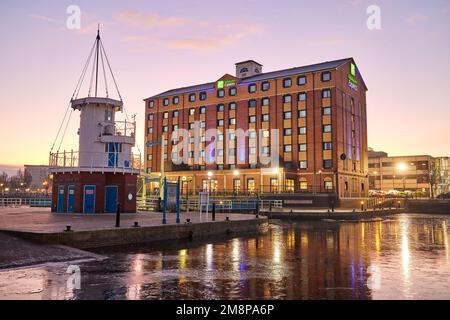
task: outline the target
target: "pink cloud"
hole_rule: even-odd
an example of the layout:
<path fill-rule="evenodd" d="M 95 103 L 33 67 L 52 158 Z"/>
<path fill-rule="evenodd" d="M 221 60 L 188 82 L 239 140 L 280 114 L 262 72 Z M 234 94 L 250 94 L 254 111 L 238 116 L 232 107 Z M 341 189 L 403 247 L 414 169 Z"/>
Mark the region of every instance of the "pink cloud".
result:
<path fill-rule="evenodd" d="M 428 16 L 426 16 L 422 14 L 413 14 L 409 16 L 408 16 L 405 22 L 410 25 L 414 25 L 421 22 L 428 20 Z"/>
<path fill-rule="evenodd" d="M 156 14 L 142 14 L 138 12 L 134 11 L 123 11 L 118 13 L 116 17 L 120 22 L 124 23 L 129 26 L 134 27 L 142 28 L 165 27 L 175 27 L 184 25 L 192 23 L 191 19 L 179 17 L 161 17 Z"/>

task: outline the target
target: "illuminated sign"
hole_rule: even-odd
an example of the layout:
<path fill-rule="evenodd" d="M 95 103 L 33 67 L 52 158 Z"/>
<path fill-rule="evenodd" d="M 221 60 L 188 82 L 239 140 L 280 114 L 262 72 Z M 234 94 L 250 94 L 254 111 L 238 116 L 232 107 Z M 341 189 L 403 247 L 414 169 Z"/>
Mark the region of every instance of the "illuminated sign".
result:
<path fill-rule="evenodd" d="M 356 74 L 356 66 L 352 61 L 350 64 L 350 68 L 348 76 L 348 84 L 351 89 L 355 91 L 359 90 L 358 89 L 357 84 L 358 86 L 358 80 Z"/>
<path fill-rule="evenodd" d="M 232 79 L 234 80 L 221 80 L 217 81 L 217 89 L 223 89 L 225 87 L 232 86 L 236 85 L 236 80 Z"/>

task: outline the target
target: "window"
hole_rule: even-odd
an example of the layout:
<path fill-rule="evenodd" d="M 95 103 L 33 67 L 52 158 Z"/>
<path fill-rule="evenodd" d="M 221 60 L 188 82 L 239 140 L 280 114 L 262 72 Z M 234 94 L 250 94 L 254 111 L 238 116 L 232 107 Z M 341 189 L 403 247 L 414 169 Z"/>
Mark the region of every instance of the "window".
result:
<path fill-rule="evenodd" d="M 191 94 L 189 96 L 189 102 L 195 102 L 196 98 L 196 97 L 195 93 Z"/>
<path fill-rule="evenodd" d="M 235 125 L 236 123 L 236 118 L 230 118 L 229 121 L 229 125 Z"/>
<path fill-rule="evenodd" d="M 229 140 L 234 140 L 235 138 L 235 133 L 229 133 Z"/>
<path fill-rule="evenodd" d="M 190 108 L 189 111 L 189 115 L 195 115 L 195 108 Z"/>
<path fill-rule="evenodd" d="M 172 127 L 172 131 L 177 131 L 178 129 L 178 125 L 173 125 Z"/>
<path fill-rule="evenodd" d="M 307 169 L 307 161 L 305 160 L 303 160 L 299 162 L 299 168 L 302 169 Z"/>
<path fill-rule="evenodd" d="M 291 103 L 292 99 L 291 95 L 284 95 L 283 98 L 283 103 Z"/>
<path fill-rule="evenodd" d="M 331 115 L 331 107 L 325 107 L 323 108 L 322 109 L 322 115 L 326 116 L 327 115 Z"/>
<path fill-rule="evenodd" d="M 328 133 L 332 132 L 332 126 L 329 124 L 325 125 L 323 125 L 323 131 L 324 133 Z"/>
<path fill-rule="evenodd" d="M 303 127 L 299 127 L 299 134 L 301 135 L 305 135 L 307 132 L 307 127 L 305 126 Z"/>
<path fill-rule="evenodd" d="M 244 67 L 240 69 L 240 73 L 245 73 L 249 71 L 248 68 Z"/>
<path fill-rule="evenodd" d="M 249 123 L 256 123 L 256 116 L 249 116 Z"/>
<path fill-rule="evenodd" d="M 307 151 L 307 144 L 299 144 L 299 150 L 300 152 L 304 152 Z"/>
<path fill-rule="evenodd" d="M 292 129 L 290 128 L 285 128 L 283 131 L 284 136 L 288 136 L 292 135 Z"/>
<path fill-rule="evenodd" d="M 153 108 L 154 106 L 154 100 L 150 100 L 148 106 L 149 108 Z"/>
<path fill-rule="evenodd" d="M 148 114 L 148 121 L 153 121 L 154 116 L 152 115 L 154 114 Z"/>
<path fill-rule="evenodd" d="M 292 82 L 291 78 L 287 78 L 283 79 L 283 87 L 286 88 L 291 87 L 292 83 Z"/>
<path fill-rule="evenodd" d="M 298 117 L 301 118 L 306 118 L 307 114 L 307 111 L 305 110 L 299 110 L 298 113 Z"/>
<path fill-rule="evenodd" d="M 241 190 L 241 180 L 239 178 L 235 178 L 234 180 L 233 178 L 233 191 L 236 192 L 242 191 Z"/>
<path fill-rule="evenodd" d="M 200 114 L 206 114 L 206 107 L 201 107 L 200 110 Z"/>
<path fill-rule="evenodd" d="M 223 89 L 218 89 L 217 92 L 217 97 L 220 98 L 224 97 L 225 95 L 225 90 Z"/>
<path fill-rule="evenodd" d="M 223 104 L 219 104 L 218 106 L 217 104 L 217 112 L 223 112 L 224 110 L 224 105 Z"/>
<path fill-rule="evenodd" d="M 168 132 L 168 126 L 163 126 L 163 132 Z"/>
<path fill-rule="evenodd" d="M 306 76 L 299 76 L 297 79 L 297 83 L 299 86 L 304 85 L 305 85 L 307 81 Z"/>
<path fill-rule="evenodd" d="M 255 180 L 252 178 L 248 178 L 247 181 L 247 190 L 250 191 L 255 191 Z"/>
<path fill-rule="evenodd" d="M 235 156 L 236 152 L 236 149 L 232 148 L 228 150 L 228 155 L 231 156 Z"/>
<path fill-rule="evenodd" d="M 223 141 L 224 135 L 223 134 L 219 134 L 218 137 L 218 141 Z"/>
<path fill-rule="evenodd" d="M 236 103 L 233 102 L 229 104 L 229 110 L 236 110 Z"/>
<path fill-rule="evenodd" d="M 248 87 L 248 92 L 251 93 L 255 93 L 256 91 L 256 84 L 250 84 Z"/>
<path fill-rule="evenodd" d="M 205 128 L 206 125 L 205 122 L 201 121 L 203 122 L 200 122 L 200 128 Z"/>
<path fill-rule="evenodd" d="M 274 193 L 277 192 L 278 192 L 278 179 L 276 178 L 271 178 L 270 181 L 270 192 Z"/>
<path fill-rule="evenodd" d="M 324 142 L 323 145 L 323 150 L 332 150 L 332 142 Z"/>
<path fill-rule="evenodd" d="M 322 98 L 331 98 L 331 90 L 329 89 L 326 89 L 322 90 Z"/>
<path fill-rule="evenodd" d="M 202 101 L 206 100 L 207 96 L 207 93 L 205 92 L 200 92 L 199 95 L 199 99 Z"/>
<path fill-rule="evenodd" d="M 223 119 L 219 119 L 218 121 L 217 119 L 217 126 L 223 126 L 224 124 L 224 120 Z"/>
<path fill-rule="evenodd" d="M 262 117 L 262 121 L 264 122 L 268 122 L 269 120 L 269 114 L 263 114 Z"/>
<path fill-rule="evenodd" d="M 179 113 L 179 111 L 178 110 L 174 110 L 172 113 L 172 117 L 178 117 Z"/>
<path fill-rule="evenodd" d="M 264 91 L 268 91 L 270 88 L 270 83 L 269 81 L 265 81 L 263 82 L 262 82 L 261 86 L 261 90 Z"/>
<path fill-rule="evenodd" d="M 252 99 L 253 100 L 249 100 L 248 105 L 249 109 L 250 108 L 256 107 L 256 100 Z"/>
<path fill-rule="evenodd" d="M 168 112 L 164 112 L 163 114 L 163 118 L 166 119 L 168 118 Z"/>
<path fill-rule="evenodd" d="M 193 122 L 191 123 L 189 123 L 188 128 L 190 129 L 194 129 L 195 127 L 195 123 Z"/>
<path fill-rule="evenodd" d="M 284 152 L 291 152 L 292 150 L 292 145 L 284 145 L 283 150 L 284 148 Z"/>
<path fill-rule="evenodd" d="M 153 128 L 149 127 L 151 128 L 147 128 L 149 129 L 147 130 L 148 134 L 152 134 L 153 132 Z"/>
<path fill-rule="evenodd" d="M 268 146 L 265 146 L 261 148 L 262 150 L 262 154 L 265 155 L 269 155 L 269 153 L 270 151 Z"/>
<path fill-rule="evenodd" d="M 292 114 L 289 110 L 288 112 L 284 112 L 283 115 L 283 119 L 290 119 L 292 118 Z"/>
<path fill-rule="evenodd" d="M 257 151 L 256 147 L 250 147 L 249 150 L 249 154 L 251 155 L 255 155 Z"/>
<path fill-rule="evenodd" d="M 331 73 L 329 72 L 322 72 L 321 76 L 321 80 L 322 82 L 326 82 L 331 80 Z"/>
<path fill-rule="evenodd" d="M 164 106 L 168 106 L 169 104 L 169 99 L 168 98 L 164 98 L 163 100 L 163 104 Z"/>
<path fill-rule="evenodd" d="M 324 182 L 324 189 L 327 190 L 333 190 L 333 182 L 330 178 L 326 178 Z"/>
<path fill-rule="evenodd" d="M 299 185 L 299 189 L 302 191 L 304 191 L 308 190 L 308 184 L 305 178 L 301 178 Z"/>
<path fill-rule="evenodd" d="M 228 94 L 231 96 L 235 96 L 237 94 L 237 90 L 236 87 L 231 87 L 230 89 L 229 87 Z"/>
<path fill-rule="evenodd" d="M 265 138 L 269 138 L 270 134 L 269 130 L 262 130 L 262 136 Z"/>
<path fill-rule="evenodd" d="M 306 98 L 307 96 L 305 92 L 302 92 L 298 94 L 297 99 L 299 101 L 306 101 Z"/>
<path fill-rule="evenodd" d="M 250 130 L 248 131 L 249 135 L 249 138 L 252 139 L 256 139 L 256 130 Z"/>
<path fill-rule="evenodd" d="M 332 160 L 323 160 L 323 167 L 326 168 L 332 168 L 333 164 Z"/>
<path fill-rule="evenodd" d="M 262 106 L 269 106 L 270 101 L 269 98 L 262 98 L 261 102 Z"/>
<path fill-rule="evenodd" d="M 292 192 L 293 194 L 294 190 L 294 186 L 295 182 L 294 179 L 285 179 L 285 191 L 288 192 Z"/>
<path fill-rule="evenodd" d="M 152 159 L 152 154 L 148 154 L 147 156 L 147 160 L 151 161 Z"/>
<path fill-rule="evenodd" d="M 179 98 L 180 97 L 177 96 L 173 97 L 172 102 L 174 104 L 178 104 L 179 102 Z"/>

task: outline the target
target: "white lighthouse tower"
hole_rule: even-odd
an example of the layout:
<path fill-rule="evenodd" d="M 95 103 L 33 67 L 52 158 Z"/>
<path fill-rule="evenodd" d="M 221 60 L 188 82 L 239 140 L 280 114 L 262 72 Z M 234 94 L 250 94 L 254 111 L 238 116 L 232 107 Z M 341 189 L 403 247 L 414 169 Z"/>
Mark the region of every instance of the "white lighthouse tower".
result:
<path fill-rule="evenodd" d="M 78 131 L 79 139 L 79 151 L 58 151 L 50 153 L 50 170 L 53 175 L 53 196 L 52 211 L 70 213 L 74 212 L 91 213 L 115 213 L 119 205 L 123 212 L 136 212 L 136 182 L 137 176 L 140 172 L 140 154 L 134 154 L 136 120 L 117 121 L 116 115 L 123 112 L 123 102 L 102 43 L 99 32 L 82 73 L 73 97 L 70 102 L 71 112 L 80 111 L 80 123 Z M 88 95 L 82 98 L 77 98 L 91 60 L 93 58 Z M 106 70 L 109 70 L 120 100 L 109 98 Z M 104 80 L 105 96 L 98 96 L 99 78 Z"/>

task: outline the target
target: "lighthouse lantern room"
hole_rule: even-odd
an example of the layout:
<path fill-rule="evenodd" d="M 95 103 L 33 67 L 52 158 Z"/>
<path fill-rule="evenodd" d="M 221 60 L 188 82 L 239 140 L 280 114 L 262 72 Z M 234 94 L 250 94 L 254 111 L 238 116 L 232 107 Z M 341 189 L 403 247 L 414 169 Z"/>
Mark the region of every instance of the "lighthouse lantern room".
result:
<path fill-rule="evenodd" d="M 50 171 L 53 176 L 52 211 L 60 213 L 115 213 L 119 207 L 122 212 L 136 212 L 136 192 L 137 176 L 140 172 L 141 164 L 141 153 L 134 153 L 136 124 L 135 119 L 119 121 L 115 117 L 124 111 L 123 102 L 98 31 L 97 36 L 75 90 L 50 152 Z M 79 139 L 79 146 L 78 151 L 59 151 L 65 135 L 72 113 L 80 111 L 80 122 L 78 131 Z M 87 97 L 77 98 L 85 78 L 88 69 L 92 70 Z M 119 98 L 113 99 L 109 97 L 107 77 L 111 77 Z M 97 96 L 100 82 L 104 82 L 105 96 Z M 60 139 L 59 148 L 54 152 L 55 145 Z"/>

